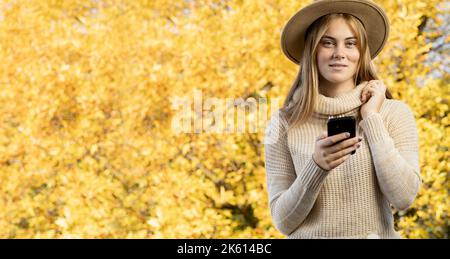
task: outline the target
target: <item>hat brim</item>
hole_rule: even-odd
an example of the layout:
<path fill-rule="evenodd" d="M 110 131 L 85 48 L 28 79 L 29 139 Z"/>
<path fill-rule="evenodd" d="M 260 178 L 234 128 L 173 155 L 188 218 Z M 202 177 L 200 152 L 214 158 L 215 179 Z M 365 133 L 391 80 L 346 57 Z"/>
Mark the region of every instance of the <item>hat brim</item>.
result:
<path fill-rule="evenodd" d="M 372 59 L 376 57 L 382 49 L 386 43 L 389 35 L 389 21 L 384 11 L 374 3 L 368 1 L 352 0 L 336 0 L 332 1 L 321 1 L 315 2 L 305 7 L 292 16 L 282 31 L 281 42 L 283 53 L 294 63 L 299 64 L 305 43 L 304 39 L 307 28 L 317 19 L 325 15 L 333 13 L 345 13 L 350 14 L 358 18 L 363 24 L 367 32 L 369 48 Z"/>

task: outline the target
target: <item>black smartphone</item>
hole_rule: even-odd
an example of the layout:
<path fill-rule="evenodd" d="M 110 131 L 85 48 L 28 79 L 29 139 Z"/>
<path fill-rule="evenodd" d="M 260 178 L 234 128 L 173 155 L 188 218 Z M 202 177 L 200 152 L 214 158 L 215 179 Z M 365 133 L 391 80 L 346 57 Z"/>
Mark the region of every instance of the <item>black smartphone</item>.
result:
<path fill-rule="evenodd" d="M 328 137 L 339 134 L 344 132 L 348 132 L 350 133 L 350 137 L 348 138 L 354 138 L 356 135 L 356 118 L 353 116 L 342 116 L 344 117 L 339 117 L 329 118 L 327 122 L 327 129 Z M 351 155 L 355 154 L 356 151 L 352 151 Z"/>

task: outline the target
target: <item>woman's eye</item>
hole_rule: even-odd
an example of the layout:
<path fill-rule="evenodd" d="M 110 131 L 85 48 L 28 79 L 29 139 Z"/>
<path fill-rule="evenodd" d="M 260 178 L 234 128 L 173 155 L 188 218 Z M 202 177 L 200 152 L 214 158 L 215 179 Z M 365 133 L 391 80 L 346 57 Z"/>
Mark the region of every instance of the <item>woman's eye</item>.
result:
<path fill-rule="evenodd" d="M 323 41 L 322 44 L 326 46 L 334 45 L 334 43 L 330 41 Z M 351 46 L 356 46 L 356 43 L 354 42 L 349 42 L 345 44 Z"/>

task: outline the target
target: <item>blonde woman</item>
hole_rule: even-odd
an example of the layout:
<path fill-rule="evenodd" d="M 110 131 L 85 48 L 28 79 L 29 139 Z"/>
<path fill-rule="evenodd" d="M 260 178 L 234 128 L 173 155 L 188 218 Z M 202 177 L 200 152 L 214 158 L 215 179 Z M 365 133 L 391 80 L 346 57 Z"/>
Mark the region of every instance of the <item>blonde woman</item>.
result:
<path fill-rule="evenodd" d="M 383 9 L 371 1 L 357 0 L 325 0 L 314 2 L 297 12 L 284 27 L 281 41 L 284 54 L 301 67 L 282 108 L 272 115 L 266 130 L 265 145 L 265 158 L 270 208 L 274 226 L 289 238 L 401 238 L 394 228 L 391 205 L 399 210 L 406 210 L 415 199 L 421 183 L 419 163 L 418 136 L 414 117 L 409 107 L 399 100 L 394 100 L 383 82 L 377 75 L 371 61 L 376 57 L 385 45 L 389 32 L 389 22 Z M 338 116 L 355 116 L 357 137 L 350 138 L 344 133 L 327 137 L 327 119 Z"/>

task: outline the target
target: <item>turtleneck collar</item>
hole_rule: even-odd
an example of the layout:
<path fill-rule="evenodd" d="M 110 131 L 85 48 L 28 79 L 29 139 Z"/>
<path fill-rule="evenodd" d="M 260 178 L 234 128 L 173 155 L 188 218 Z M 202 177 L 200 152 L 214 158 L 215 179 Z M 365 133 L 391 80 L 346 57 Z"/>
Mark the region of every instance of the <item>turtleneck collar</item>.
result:
<path fill-rule="evenodd" d="M 333 97 L 328 97 L 322 94 L 318 95 L 318 102 L 314 112 L 318 115 L 329 116 L 346 115 L 355 111 L 362 105 L 360 98 L 362 90 L 368 82 L 364 81 L 351 90 L 337 95 Z"/>
<path fill-rule="evenodd" d="M 337 95 L 333 97 L 328 97 L 320 93 L 318 97 L 318 101 L 312 117 L 328 119 L 327 118 L 335 116 L 357 115 L 358 109 L 362 104 L 360 98 L 362 90 L 366 85 L 369 81 L 363 81 L 351 90 Z M 291 106 L 299 100 L 300 96 L 300 88 L 295 92 L 291 101 L 288 106 Z"/>

